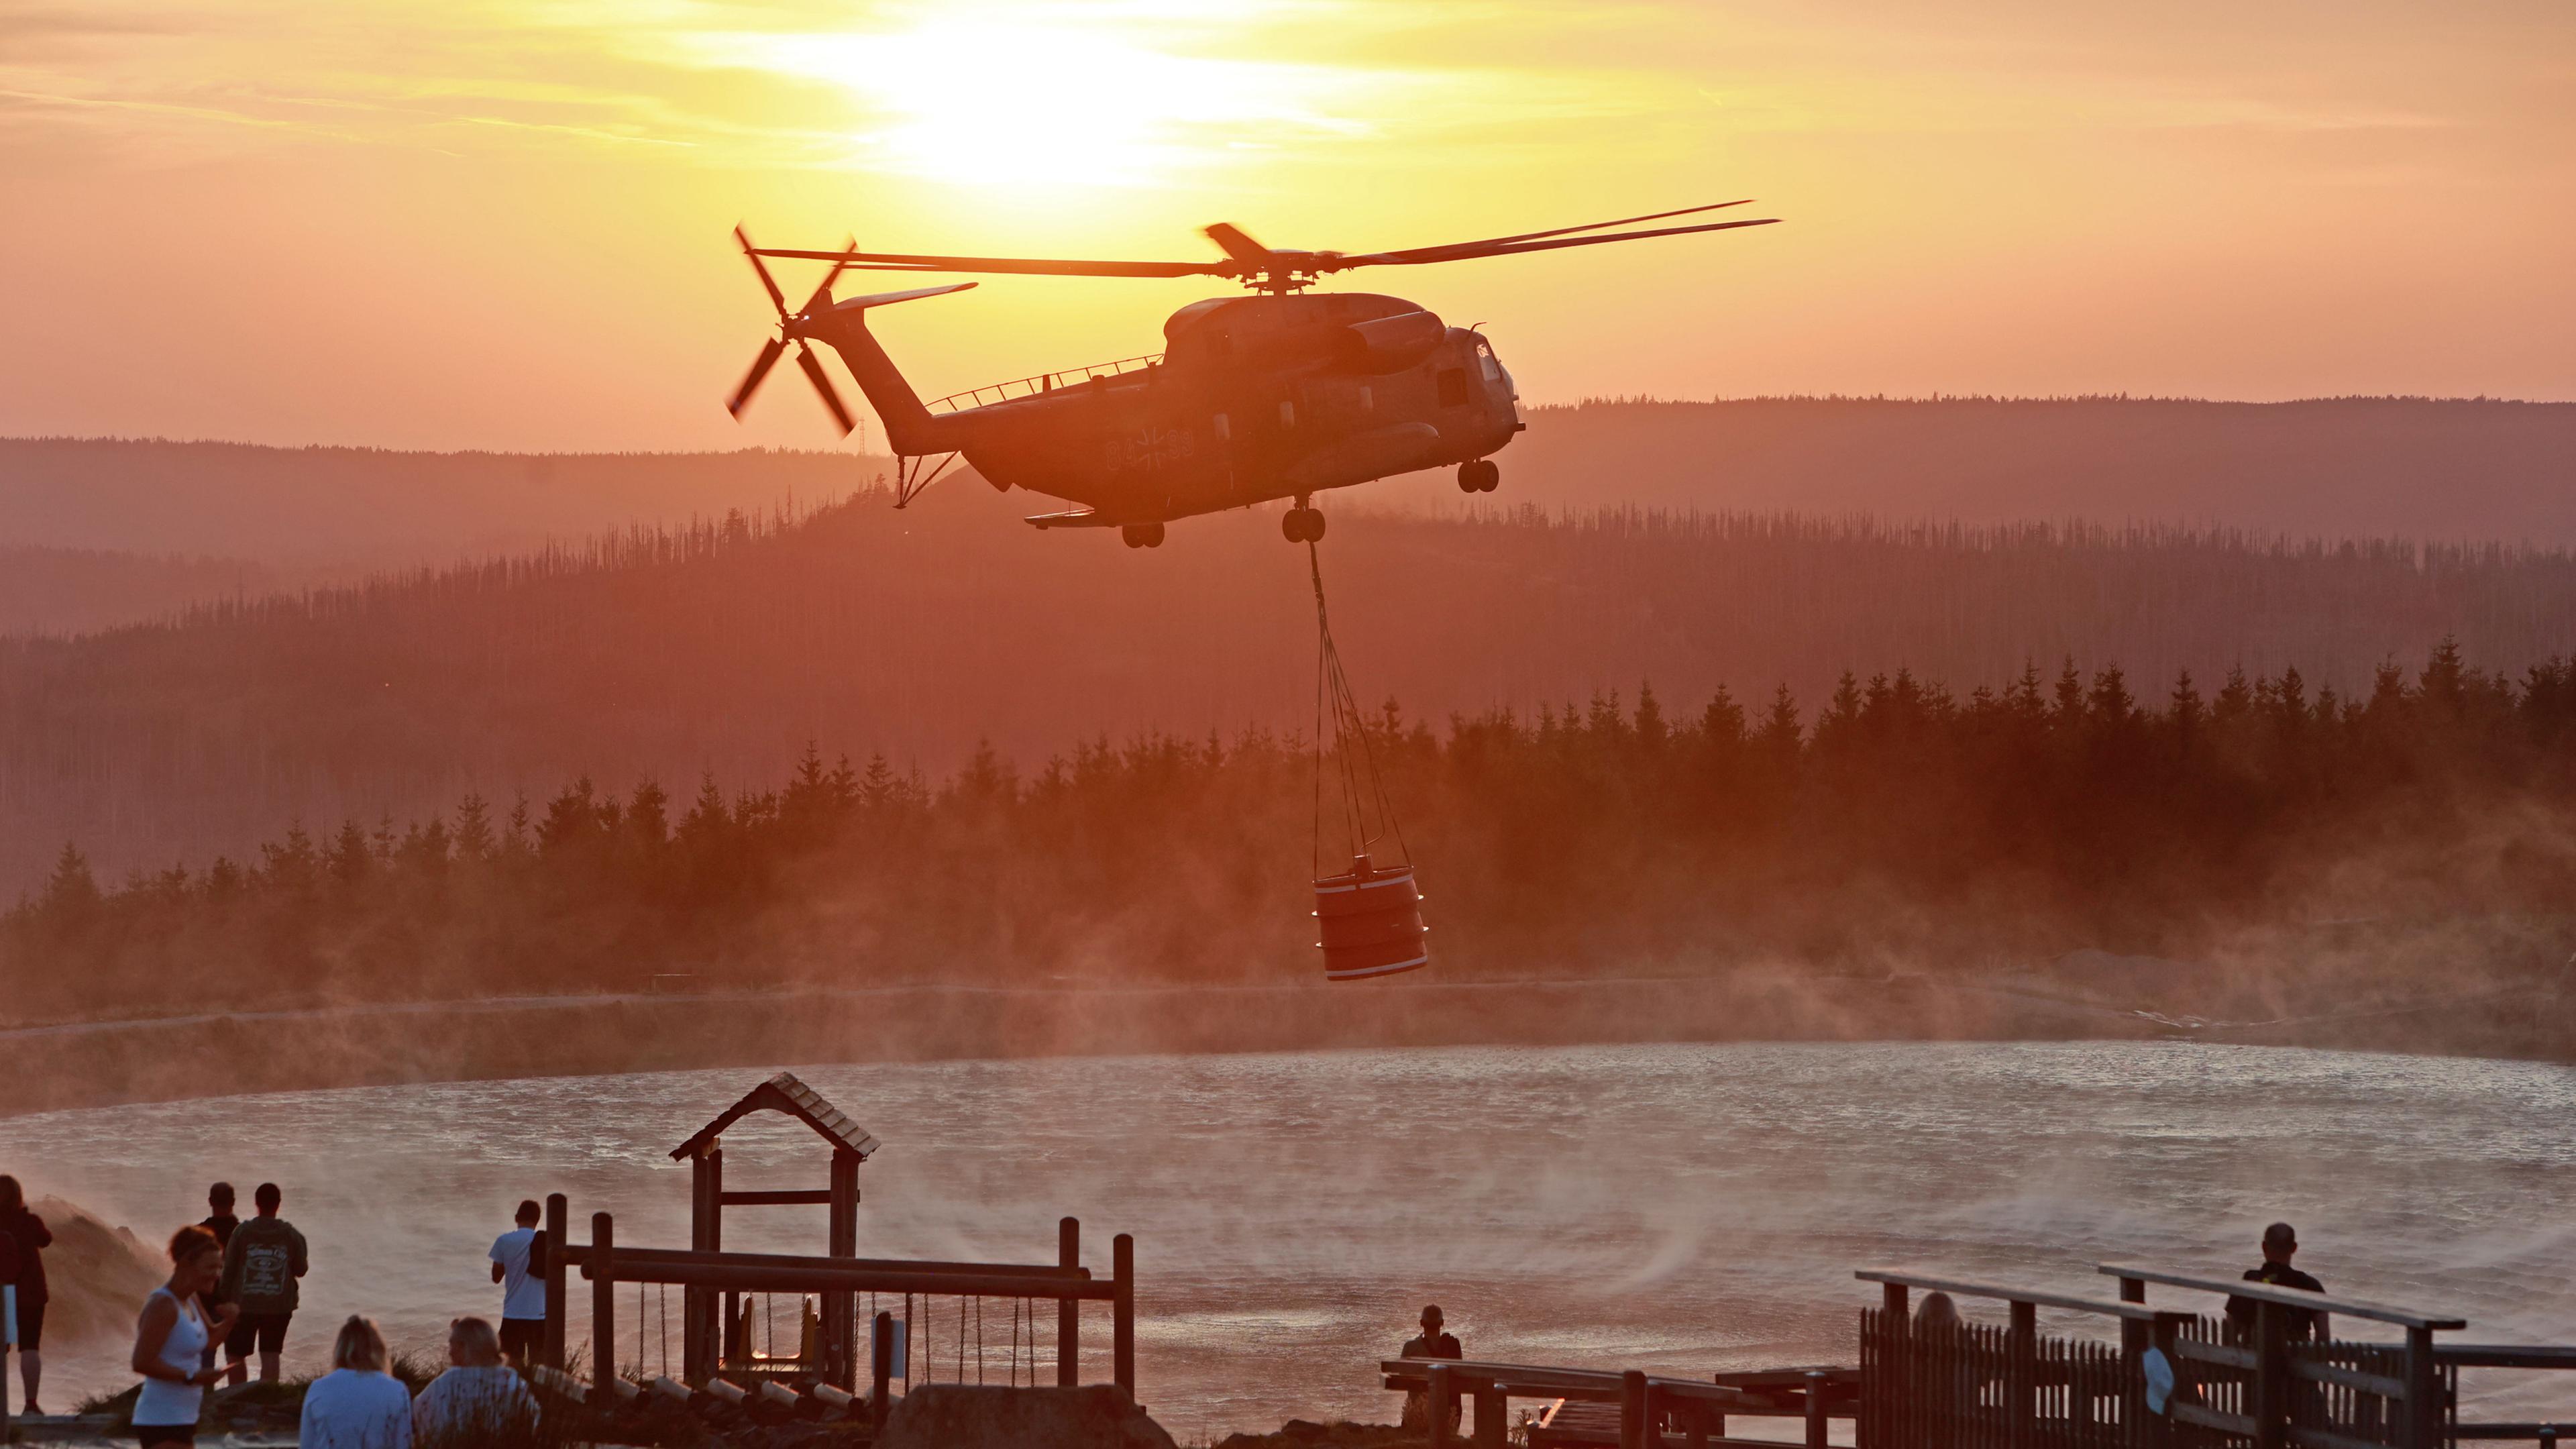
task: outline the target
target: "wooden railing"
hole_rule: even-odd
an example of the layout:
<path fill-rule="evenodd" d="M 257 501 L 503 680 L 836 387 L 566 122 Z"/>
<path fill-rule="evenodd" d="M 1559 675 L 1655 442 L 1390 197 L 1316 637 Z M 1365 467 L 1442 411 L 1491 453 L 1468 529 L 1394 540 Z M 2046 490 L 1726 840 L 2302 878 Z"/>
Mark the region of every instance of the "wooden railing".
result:
<path fill-rule="evenodd" d="M 2576 1417 L 2549 1421 L 2512 1421 L 2458 1422 L 2456 1416 L 2459 1399 L 2458 1379 L 2461 1369 L 2576 1371 L 2576 1347 L 2488 1345 L 2450 1343 L 2436 1345 L 2435 1358 L 2443 1373 L 2446 1397 L 2453 1406 L 2454 1421 L 2448 1426 L 2447 1438 L 2455 1444 L 2461 1441 L 2534 1441 L 2548 1449 L 2576 1436 Z"/>
<path fill-rule="evenodd" d="M 2554 1447 L 2569 1426 L 2552 1422 L 2460 1422 L 2456 1414 L 2462 1369 L 2576 1370 L 2576 1348 L 2439 1344 L 2434 1335 L 2466 1326 L 2461 1317 L 2205 1274 L 2111 1264 L 2098 1270 L 2120 1281 L 2119 1299 L 1990 1285 L 1922 1273 L 1872 1270 L 1856 1276 L 1882 1285 L 1883 1303 L 1861 1315 L 1861 1449 L 2436 1449 L 2471 1441 L 2524 1440 Z M 1924 1326 L 1909 1313 L 1916 1290 L 2005 1303 L 2007 1325 Z M 2254 1308 L 2251 1325 L 2146 1304 L 2149 1284 L 2239 1298 Z M 2387 1324 L 2403 1335 L 2398 1343 L 2311 1339 L 2293 1330 L 2305 1313 Z M 2042 1309 L 2098 1317 L 2118 1324 L 2118 1343 L 2040 1336 L 2037 1318 Z M 2148 1353 L 2159 1354 L 2173 1375 L 2173 1389 L 2160 1411 L 2147 1401 Z"/>
<path fill-rule="evenodd" d="M 1856 1372 L 1839 1366 L 1720 1373 L 1703 1380 L 1625 1372 L 1457 1360 L 1400 1358 L 1380 1362 L 1385 1388 L 1425 1395 L 1431 1449 L 1450 1449 L 1452 1411 L 1464 1399 L 1475 1403 L 1473 1444 L 1479 1449 L 1500 1449 L 1506 1441 L 1509 1401 L 1515 1398 L 1619 1405 L 1618 1442 L 1622 1449 L 1649 1449 L 1676 1432 L 1689 1447 L 1732 1446 L 1740 1449 L 1822 1449 L 1829 1441 L 1830 1420 L 1853 1418 L 1859 1389 Z M 1727 1417 L 1791 1417 L 1804 1422 L 1804 1438 L 1794 1441 L 1730 1438 L 1725 1433 Z"/>
<path fill-rule="evenodd" d="M 2120 1280 L 2122 1300 L 2143 1304 L 2149 1283 L 2226 1296 L 2251 1303 L 2256 1311 L 2250 1333 L 2223 1319 L 2199 1319 L 2166 1348 L 2181 1386 L 2170 1409 L 2182 1449 L 2250 1444 L 2257 1449 L 2367 1449 L 2436 1449 L 2448 1439 L 2451 1402 L 2436 1359 L 2434 1333 L 2466 1327 L 2459 1317 L 2214 1275 L 2105 1264 L 2097 1271 Z M 2305 1314 L 2331 1330 L 2331 1316 L 2385 1323 L 2403 1331 L 2402 1344 L 2310 1340 L 2292 1330 Z"/>

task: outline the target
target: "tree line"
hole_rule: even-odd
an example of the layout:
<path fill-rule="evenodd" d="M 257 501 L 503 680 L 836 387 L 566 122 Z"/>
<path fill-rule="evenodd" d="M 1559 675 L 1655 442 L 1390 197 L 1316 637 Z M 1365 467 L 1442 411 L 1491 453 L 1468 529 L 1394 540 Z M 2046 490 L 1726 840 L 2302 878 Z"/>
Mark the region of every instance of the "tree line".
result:
<path fill-rule="evenodd" d="M 2231 930 L 2310 919 L 2565 916 L 2576 875 L 2576 664 L 2556 657 L 2510 676 L 2474 666 L 2446 639 L 2417 670 L 2384 663 L 2365 690 L 2312 689 L 2296 669 L 2140 686 L 2117 668 L 2038 670 L 1962 694 L 1906 671 L 1841 680 L 1811 707 L 1785 687 L 1749 700 L 1721 688 L 1683 707 L 1645 687 L 1525 713 L 1496 708 L 1431 724 L 1384 703 L 1364 733 L 1425 886 L 1438 964 L 1474 975 L 1716 969 L 1752 959 L 1973 969 L 2087 946 L 2188 955 Z M 1256 727 L 1229 736 L 1092 738 L 1027 769 L 986 745 L 944 778 L 807 749 L 781 784 L 737 791 L 706 777 L 681 799 L 651 778 L 619 791 L 582 777 L 543 798 L 464 796 L 446 812 L 287 829 L 249 854 L 98 880 L 76 841 L 0 922 L 0 956 L 16 1021 L 297 1002 L 637 990 L 663 972 L 726 988 L 972 980 L 1282 980 L 1314 969 L 1307 883 L 1349 855 L 1309 739 Z"/>
<path fill-rule="evenodd" d="M 622 791 L 648 774 L 684 795 L 706 768 L 733 786 L 776 776 L 810 737 L 945 778 L 984 736 L 1004 755 L 1040 762 L 1077 734 L 1294 728 L 1306 712 L 1314 626 L 1303 557 L 1255 512 L 1192 520 L 1150 559 L 1098 537 L 1026 529 L 1024 500 L 971 483 L 897 513 L 874 493 L 843 506 L 638 530 L 296 595 L 217 602 L 164 623 L 68 639 L 0 639 L 0 901 L 43 878 L 62 839 L 78 839 L 108 877 L 175 859 L 248 858 L 290 822 L 444 813 L 468 790 L 550 792 L 584 771 Z M 1802 700 L 1829 696 L 1840 668 L 1963 682 L 2009 680 L 2028 655 L 2151 678 L 2302 669 L 2310 686 L 2367 691 L 2375 662 L 2454 633 L 2470 656 L 2514 673 L 2576 640 L 2576 557 L 2563 549 L 2285 539 L 2210 529 L 2059 525 L 1930 526 L 1782 514 L 1514 510 L 1450 519 L 1338 513 L 1322 560 L 1353 678 L 1434 720 L 1654 682 L 1668 700 L 1763 692 L 1784 680 Z"/>

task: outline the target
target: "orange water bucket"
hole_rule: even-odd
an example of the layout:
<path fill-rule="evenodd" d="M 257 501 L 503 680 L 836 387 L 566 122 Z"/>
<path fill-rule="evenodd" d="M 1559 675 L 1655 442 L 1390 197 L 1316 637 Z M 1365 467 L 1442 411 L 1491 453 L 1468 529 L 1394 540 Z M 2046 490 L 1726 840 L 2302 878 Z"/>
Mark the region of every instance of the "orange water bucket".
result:
<path fill-rule="evenodd" d="M 1357 980 L 1414 970 L 1428 965 L 1426 928 L 1420 912 L 1421 897 L 1410 865 L 1379 868 L 1361 855 L 1348 873 L 1315 880 L 1316 911 L 1328 980 Z"/>

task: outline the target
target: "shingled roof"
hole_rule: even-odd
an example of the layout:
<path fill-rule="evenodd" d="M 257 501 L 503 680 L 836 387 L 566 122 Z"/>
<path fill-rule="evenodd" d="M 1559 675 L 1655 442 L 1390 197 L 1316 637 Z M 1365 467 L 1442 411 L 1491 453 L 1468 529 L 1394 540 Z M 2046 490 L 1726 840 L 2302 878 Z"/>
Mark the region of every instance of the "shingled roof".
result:
<path fill-rule="evenodd" d="M 754 1111 L 773 1110 L 798 1118 L 839 1149 L 851 1151 L 864 1159 L 880 1147 L 880 1142 L 790 1072 L 780 1072 L 743 1097 L 671 1152 L 673 1159 L 688 1159 L 702 1154 L 729 1125 Z"/>

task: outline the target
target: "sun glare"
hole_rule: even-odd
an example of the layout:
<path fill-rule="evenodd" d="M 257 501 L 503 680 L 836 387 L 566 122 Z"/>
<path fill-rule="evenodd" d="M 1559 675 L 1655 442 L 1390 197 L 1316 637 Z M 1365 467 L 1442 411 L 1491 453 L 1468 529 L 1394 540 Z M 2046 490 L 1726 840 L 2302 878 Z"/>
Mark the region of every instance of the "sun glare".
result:
<path fill-rule="evenodd" d="M 850 90 L 873 119 L 852 137 L 859 162 L 890 171 L 969 183 L 1150 185 L 1249 146 L 1365 131 L 1364 125 L 1335 116 L 1332 101 L 1358 81 L 1326 68 L 1181 53 L 1093 22 L 1078 28 L 1048 22 L 1043 11 L 1006 10 L 964 14 L 947 12 L 902 32 L 736 37 L 725 48 L 762 69 L 826 80 Z"/>

